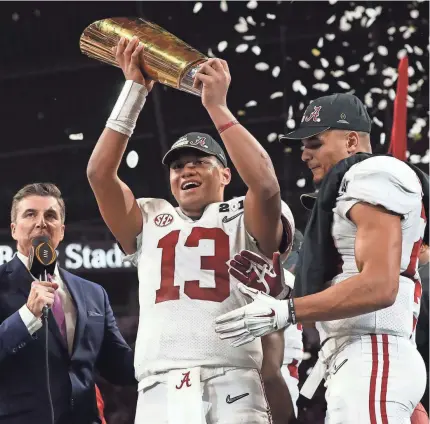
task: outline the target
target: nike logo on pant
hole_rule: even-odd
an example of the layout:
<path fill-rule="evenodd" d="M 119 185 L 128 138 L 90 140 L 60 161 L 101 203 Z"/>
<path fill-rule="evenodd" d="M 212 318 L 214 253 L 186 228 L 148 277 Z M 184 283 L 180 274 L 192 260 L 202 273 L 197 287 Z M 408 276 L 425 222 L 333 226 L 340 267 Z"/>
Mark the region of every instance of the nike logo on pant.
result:
<path fill-rule="evenodd" d="M 227 396 L 226 401 L 229 405 L 230 404 L 249 395 L 249 393 L 244 393 L 244 394 L 233 397 L 230 397 L 230 395 Z"/>

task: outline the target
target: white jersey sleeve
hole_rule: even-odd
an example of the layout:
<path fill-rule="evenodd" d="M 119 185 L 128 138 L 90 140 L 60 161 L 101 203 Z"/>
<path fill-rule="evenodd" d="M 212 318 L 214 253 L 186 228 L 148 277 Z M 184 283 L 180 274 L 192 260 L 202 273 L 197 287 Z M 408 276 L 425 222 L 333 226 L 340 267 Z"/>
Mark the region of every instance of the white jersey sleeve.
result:
<path fill-rule="evenodd" d="M 281 201 L 281 218 L 283 223 L 284 229 L 287 233 L 288 239 L 288 243 L 281 255 L 281 263 L 285 262 L 290 252 L 292 247 L 295 229 L 295 224 L 293 216 L 291 211 L 288 205 L 283 201 Z M 258 244 L 254 237 L 247 232 L 246 231 L 247 239 L 247 249 L 255 252 L 262 256 L 270 261 L 273 259 L 267 257 L 262 253 L 258 247 Z"/>
<path fill-rule="evenodd" d="M 155 214 L 159 210 L 167 203 L 164 199 L 149 198 L 140 198 L 136 200 L 142 213 L 143 223 L 142 229 L 136 238 L 136 251 L 132 254 L 124 256 L 123 261 L 128 261 L 137 267 L 142 250 L 142 238 L 144 231 L 145 225 L 148 221 L 148 217 Z M 166 214 L 166 219 L 169 219 L 167 215 Z M 159 218 L 162 219 L 162 217 Z"/>
<path fill-rule="evenodd" d="M 420 182 L 414 171 L 406 164 L 399 160 L 392 157 L 384 156 L 377 156 L 365 160 L 351 167 L 347 173 L 345 174 L 340 187 L 339 194 L 334 212 L 345 219 L 349 219 L 348 212 L 356 203 L 363 202 L 384 207 L 386 209 L 399 215 L 404 216 L 411 212 L 421 200 L 422 196 L 422 190 Z"/>

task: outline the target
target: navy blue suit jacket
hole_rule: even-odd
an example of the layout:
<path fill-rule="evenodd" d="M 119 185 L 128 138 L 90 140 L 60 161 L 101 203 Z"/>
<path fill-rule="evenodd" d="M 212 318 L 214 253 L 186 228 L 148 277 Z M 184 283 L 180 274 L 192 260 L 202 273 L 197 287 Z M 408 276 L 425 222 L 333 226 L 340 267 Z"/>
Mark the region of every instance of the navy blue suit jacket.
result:
<path fill-rule="evenodd" d="M 48 318 L 48 344 L 50 385 L 55 414 L 55 421 L 59 424 L 68 423 L 91 424 L 99 422 L 95 396 L 94 381 L 95 370 L 113 384 L 126 385 L 135 384 L 133 361 L 133 353 L 119 332 L 106 292 L 101 286 L 74 275 L 60 268 L 60 274 L 70 293 L 76 307 L 77 318 L 72 355 L 69 355 L 66 344 L 60 333 L 54 318 L 50 311 Z M 0 268 L 0 424 L 47 424 L 51 423 L 47 389 L 45 359 L 45 343 L 46 329 L 45 325 L 31 336 L 22 320 L 18 311 L 27 301 L 33 279 L 19 257 L 15 257 Z"/>

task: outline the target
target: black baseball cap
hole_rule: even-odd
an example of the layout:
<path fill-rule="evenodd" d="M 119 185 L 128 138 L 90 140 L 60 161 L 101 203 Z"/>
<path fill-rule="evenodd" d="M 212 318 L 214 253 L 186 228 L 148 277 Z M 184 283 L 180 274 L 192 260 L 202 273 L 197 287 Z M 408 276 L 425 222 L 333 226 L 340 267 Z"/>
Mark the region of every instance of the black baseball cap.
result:
<path fill-rule="evenodd" d="M 351 94 L 339 93 L 321 97 L 313 101 L 306 109 L 298 128 L 293 131 L 279 137 L 279 140 L 299 140 L 309 138 L 317 135 L 329 129 L 338 129 L 365 132 L 370 134 L 371 130 L 371 120 L 363 103 L 355 96 Z"/>
<path fill-rule="evenodd" d="M 225 153 L 219 144 L 209 135 L 205 133 L 196 132 L 192 132 L 183 136 L 177 140 L 163 158 L 162 163 L 165 165 L 170 166 L 171 162 L 177 157 L 177 154 L 180 149 L 195 149 L 218 158 L 225 167 L 227 167 L 227 161 Z"/>

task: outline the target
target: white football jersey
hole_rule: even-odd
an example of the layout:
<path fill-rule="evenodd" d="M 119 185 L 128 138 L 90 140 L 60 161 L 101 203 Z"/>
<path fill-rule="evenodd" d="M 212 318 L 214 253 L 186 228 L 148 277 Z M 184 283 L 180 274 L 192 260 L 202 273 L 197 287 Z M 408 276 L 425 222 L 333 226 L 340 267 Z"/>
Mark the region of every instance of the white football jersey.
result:
<path fill-rule="evenodd" d="M 344 319 L 317 323 L 321 341 L 329 337 L 356 334 L 390 334 L 410 338 L 414 341 L 414 331 L 420 308 L 421 284 L 417 270 L 418 254 L 425 228 L 425 217 L 422 199 L 422 187 L 416 174 L 408 165 L 392 157 L 384 156 L 377 156 L 365 160 L 351 167 L 344 176 L 340 188 L 334 213 L 332 235 L 339 254 L 339 265 L 342 272 L 334 278 L 331 284 L 336 284 L 358 273 L 354 252 L 356 235 L 356 225 L 348 218 L 348 212 L 356 203 L 361 202 L 378 205 L 401 216 L 402 242 L 401 267 L 399 279 L 399 290 L 394 304 L 387 308 L 355 317 Z"/>
<path fill-rule="evenodd" d="M 229 275 L 227 263 L 234 255 L 244 249 L 259 253 L 255 240 L 246 232 L 243 214 L 244 196 L 226 202 L 209 204 L 200 219 L 194 221 L 164 199 L 139 199 L 138 203 L 143 215 L 143 229 L 137 240 L 137 252 L 129 257 L 138 268 L 140 315 L 135 352 L 135 368 L 138 381 L 148 376 L 173 369 L 189 368 L 197 366 L 261 368 L 262 350 L 260 339 L 239 348 L 233 348 L 228 341 L 220 339 L 214 330 L 215 317 L 245 305 L 245 301 L 237 289 L 237 280 Z M 294 234 L 294 222 L 290 209 L 283 202 L 282 213 L 291 227 L 291 233 Z"/>

